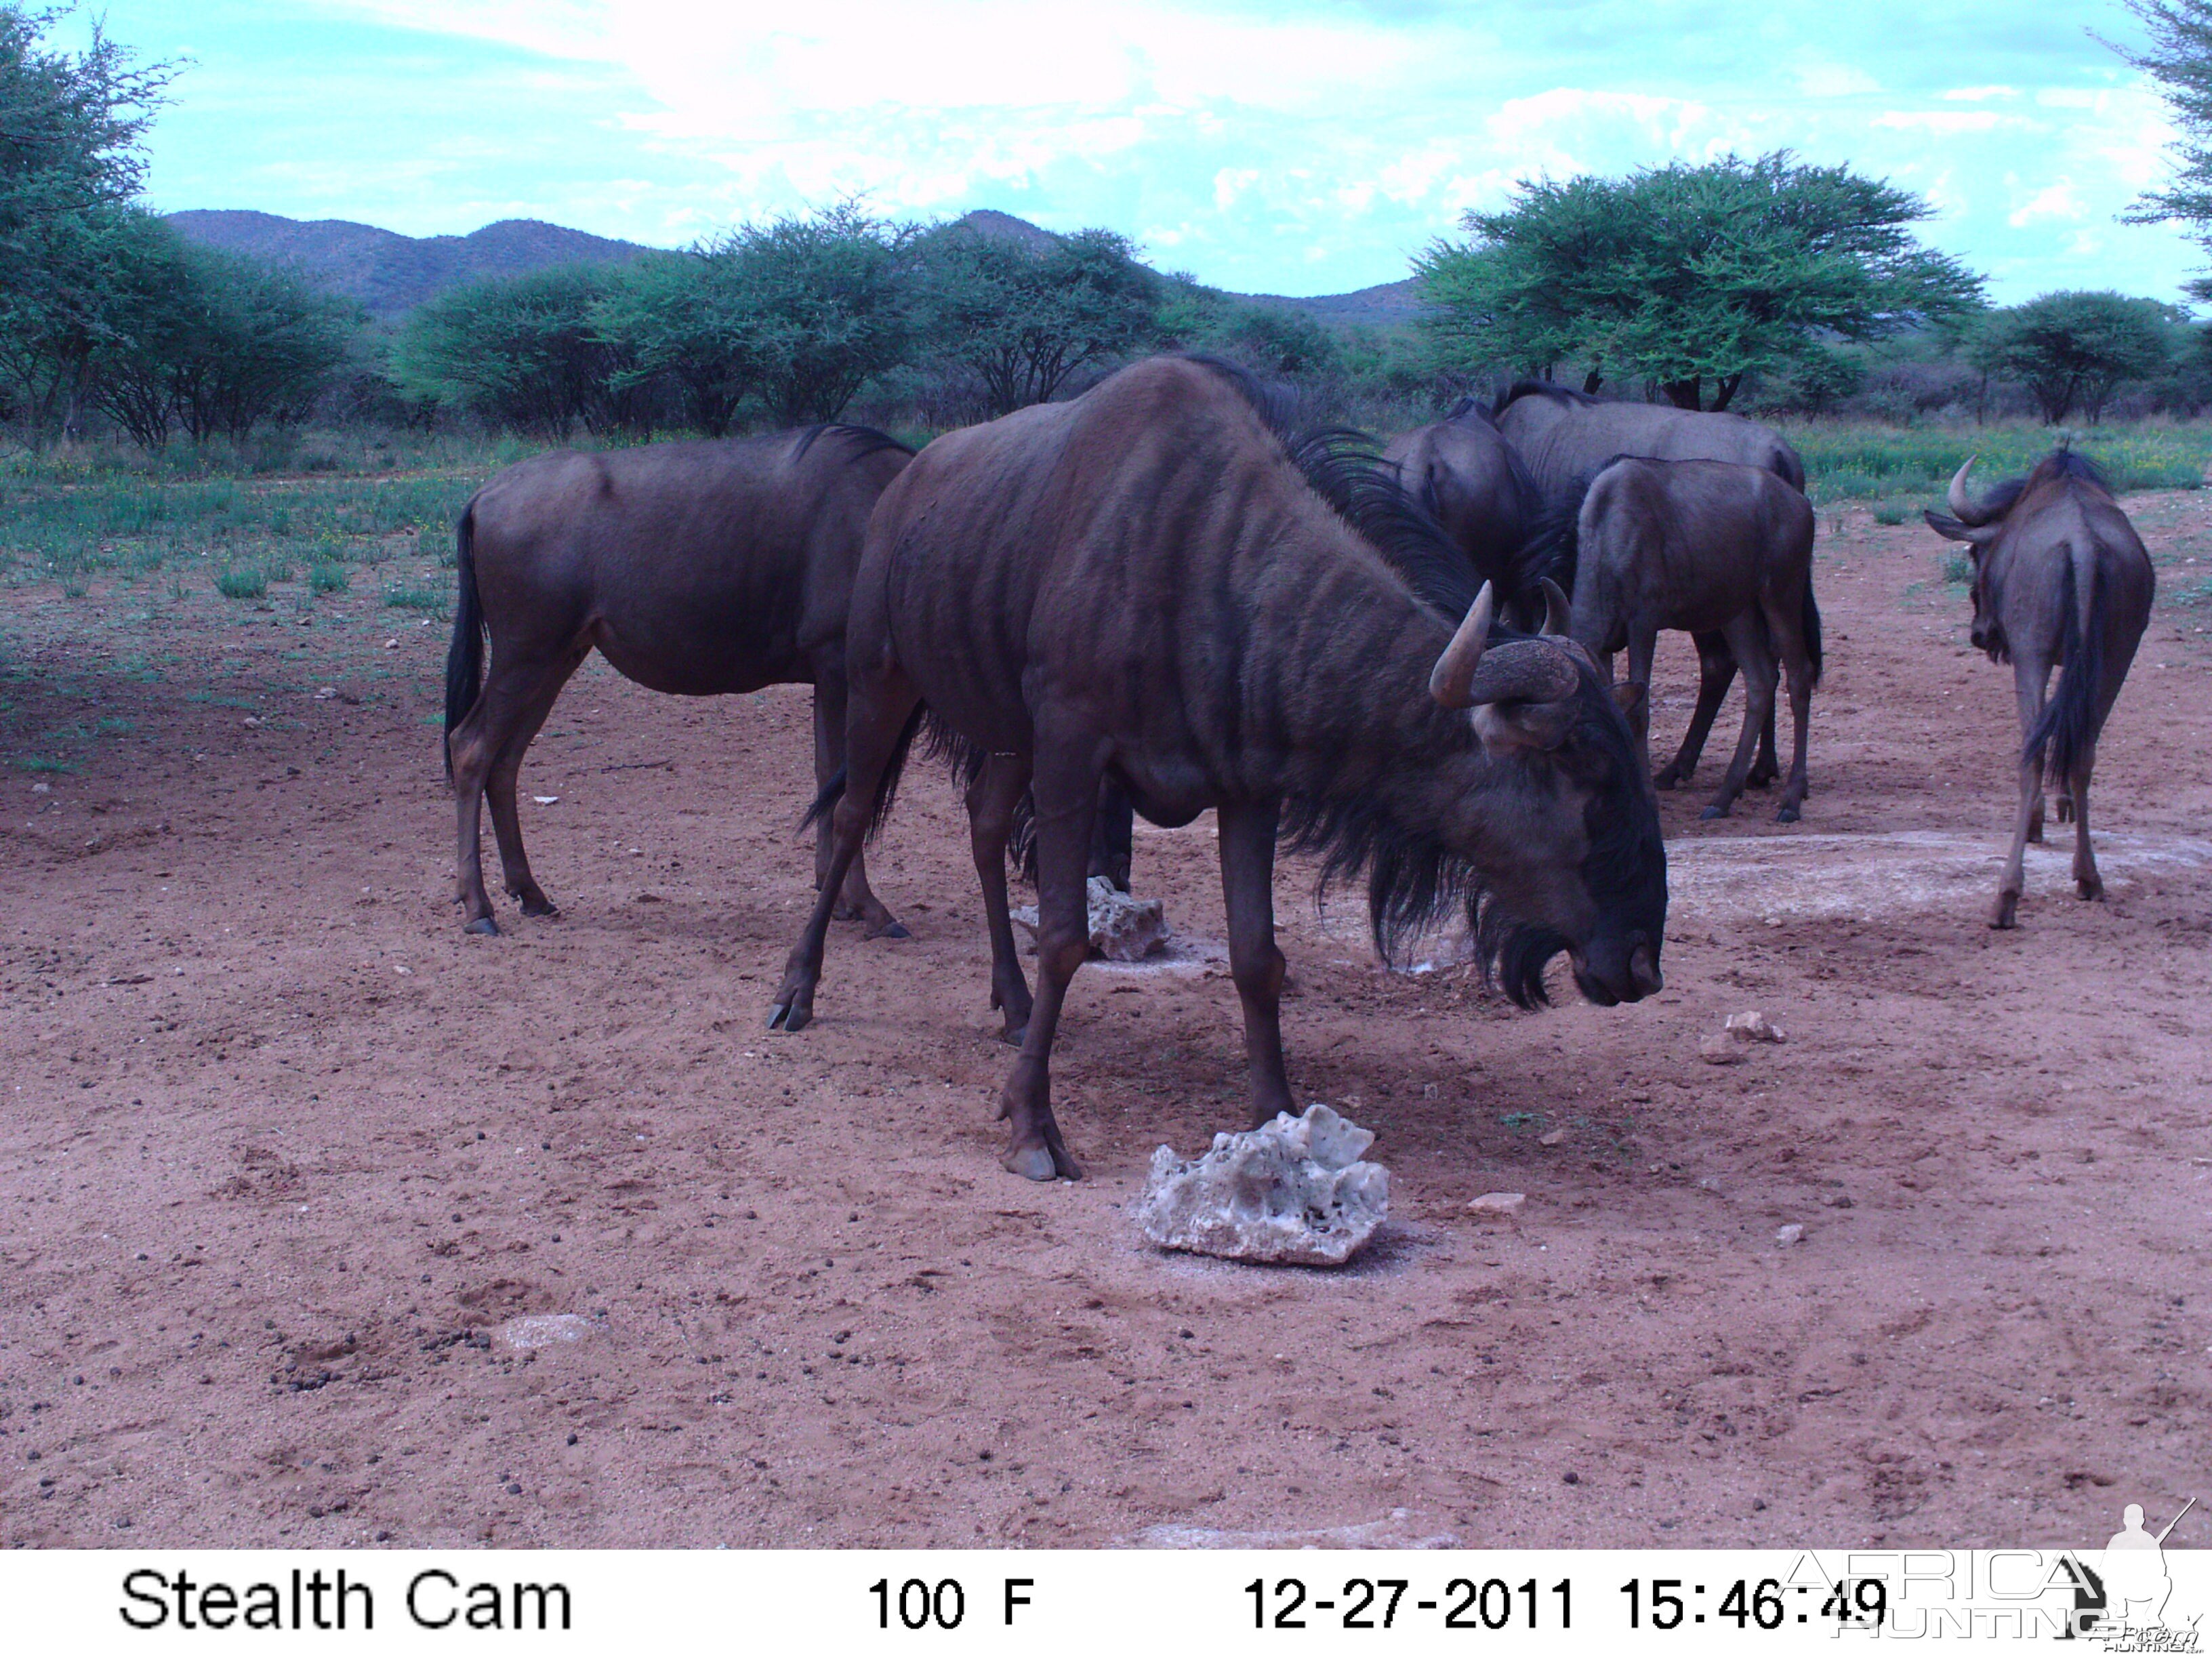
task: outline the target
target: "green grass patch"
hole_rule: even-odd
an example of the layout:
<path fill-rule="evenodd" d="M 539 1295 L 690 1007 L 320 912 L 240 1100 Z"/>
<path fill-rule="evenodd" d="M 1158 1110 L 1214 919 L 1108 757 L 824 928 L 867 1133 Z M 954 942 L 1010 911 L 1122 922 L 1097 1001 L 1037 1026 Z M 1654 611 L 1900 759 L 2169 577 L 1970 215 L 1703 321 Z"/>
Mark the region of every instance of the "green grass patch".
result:
<path fill-rule="evenodd" d="M 58 758 L 42 755 L 24 755 L 11 757 L 10 764 L 17 769 L 28 772 L 54 774 L 73 774 L 79 769 L 76 766 Z"/>
<path fill-rule="evenodd" d="M 311 592 L 317 594 L 346 592 L 349 586 L 349 575 L 338 563 L 325 561 L 311 566 L 308 574 L 308 583 Z"/>
<path fill-rule="evenodd" d="M 425 588 L 397 587 L 386 590 L 382 599 L 385 607 L 411 610 L 443 615 L 447 609 L 447 600 L 444 593 Z"/>
<path fill-rule="evenodd" d="M 1806 463 L 1808 492 L 1816 502 L 1870 498 L 1885 506 L 1900 501 L 1917 506 L 1940 504 L 1950 477 L 1969 457 L 1979 457 L 1973 476 L 1982 488 L 2028 471 L 2057 444 L 2061 429 L 2029 424 L 1899 427 L 1861 423 L 1809 422 L 1781 428 Z M 2207 466 L 2212 464 L 2212 428 L 2145 423 L 2073 430 L 2074 447 L 2097 464 L 2118 491 L 2203 488 Z"/>
<path fill-rule="evenodd" d="M 1947 557 L 1943 568 L 1943 579 L 1947 583 L 1955 586 L 1968 586 L 1973 580 L 1973 569 L 1971 559 L 1964 553 L 1954 552 Z"/>
<path fill-rule="evenodd" d="M 257 567 L 234 567 L 219 571 L 215 579 L 216 590 L 224 597 L 234 600 L 258 599 L 266 596 L 268 586 L 268 573 Z"/>
<path fill-rule="evenodd" d="M 1914 506 L 1906 501 L 1882 500 L 1875 502 L 1872 508 L 1872 516 L 1876 523 L 1884 526 L 1898 526 L 1907 522 L 1917 515 Z"/>

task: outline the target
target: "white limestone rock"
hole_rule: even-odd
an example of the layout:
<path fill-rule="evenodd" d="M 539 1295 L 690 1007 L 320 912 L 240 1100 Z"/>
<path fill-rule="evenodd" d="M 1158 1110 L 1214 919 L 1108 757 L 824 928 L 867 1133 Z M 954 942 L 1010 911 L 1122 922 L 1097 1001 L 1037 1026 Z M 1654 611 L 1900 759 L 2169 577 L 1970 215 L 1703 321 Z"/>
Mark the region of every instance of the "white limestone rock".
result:
<path fill-rule="evenodd" d="M 1094 876 L 1088 879 L 1086 892 L 1091 956 L 1115 962 L 1136 962 L 1164 946 L 1169 935 L 1162 900 L 1136 898 L 1116 889 L 1107 878 Z M 1035 905 L 1012 909 L 1011 921 L 1024 932 L 1025 946 L 1034 952 L 1039 925 L 1038 912 Z"/>
<path fill-rule="evenodd" d="M 1315 1103 L 1297 1118 L 1281 1113 L 1271 1123 L 1244 1133 L 1217 1133 L 1209 1152 L 1184 1163 L 1165 1145 L 1156 1150 L 1136 1217 L 1147 1239 L 1159 1247 L 1236 1260 L 1309 1265 L 1340 1266 L 1366 1244 L 1389 1213 L 1389 1174 L 1382 1165 L 1361 1159 L 1375 1136 L 1323 1104 Z"/>

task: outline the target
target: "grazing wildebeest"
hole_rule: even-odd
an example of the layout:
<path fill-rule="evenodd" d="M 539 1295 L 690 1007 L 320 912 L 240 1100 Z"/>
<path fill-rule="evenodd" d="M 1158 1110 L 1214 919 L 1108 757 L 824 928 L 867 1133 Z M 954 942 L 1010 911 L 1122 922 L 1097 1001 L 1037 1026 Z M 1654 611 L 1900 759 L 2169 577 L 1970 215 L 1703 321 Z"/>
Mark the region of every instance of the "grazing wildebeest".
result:
<path fill-rule="evenodd" d="M 1465 397 L 1441 420 L 1403 434 L 1384 447 L 1382 459 L 1396 468 L 1401 486 L 1472 561 L 1480 579 L 1490 580 L 1505 599 L 1522 599 L 1522 550 L 1535 532 L 1544 507 L 1544 493 L 1517 451 L 1504 440 L 1484 404 Z"/>
<path fill-rule="evenodd" d="M 1656 812 L 1623 719 L 1588 657 L 1566 641 L 1491 637 L 1491 593 L 1470 594 L 1466 563 L 1378 465 L 1324 442 L 1289 445 L 1269 395 L 1238 370 L 1211 360 L 1170 356 L 1131 366 L 1072 402 L 1033 408 L 938 439 L 887 491 L 871 525 L 848 623 L 848 771 L 835 797 L 830 874 L 841 872 L 888 799 L 905 746 L 923 720 L 975 757 L 968 796 L 972 846 L 993 940 L 993 1000 L 1022 1043 L 1000 1103 L 1012 1127 L 1004 1165 L 1034 1180 L 1079 1175 L 1050 1108 L 1048 1058 L 1069 981 L 1086 955 L 1085 869 L 1101 775 L 1111 775 L 1150 822 L 1173 828 L 1217 809 L 1231 972 L 1243 1010 L 1254 1123 L 1291 1108 L 1278 1023 L 1284 960 L 1273 940 L 1272 876 L 1279 833 L 1322 856 L 1323 879 L 1366 872 L 1372 925 L 1381 950 L 1462 902 L 1505 991 L 1526 1006 L 1541 999 L 1544 964 L 1565 950 L 1583 994 L 1604 1005 L 1658 990 L 1667 887 Z M 1014 952 L 1003 869 L 1009 819 L 1025 785 L 1034 794 L 1039 855 L 1039 986 L 1034 1001 Z M 818 900 L 776 994 L 769 1024 L 796 1031 L 810 1020 L 831 907 Z"/>
<path fill-rule="evenodd" d="M 1582 499 L 1569 546 L 1575 572 L 1568 632 L 1585 647 L 1607 658 L 1625 648 L 1634 720 L 1648 767 L 1648 693 L 1657 634 L 1668 628 L 1720 637 L 1745 672 L 1747 705 L 1736 755 L 1703 817 L 1725 817 L 1745 784 L 1759 736 L 1773 718 L 1779 661 L 1788 678 L 1796 737 L 1792 766 L 1777 812 L 1778 822 L 1796 822 L 1806 793 L 1809 699 L 1821 667 L 1820 635 L 1806 628 L 1815 519 L 1805 496 L 1765 469 L 1715 460 L 1666 461 L 1622 457 L 1599 471 Z"/>
<path fill-rule="evenodd" d="M 1942 536 L 1969 544 L 1973 568 L 1972 643 L 1997 662 L 2012 661 L 2024 742 L 2019 762 L 2020 802 L 2015 830 L 1990 921 L 1994 927 L 2012 928 L 2023 885 L 2024 843 L 2043 839 L 2045 753 L 2059 781 L 2057 818 L 2075 822 L 2073 876 L 2081 899 L 2100 899 L 2104 890 L 2091 848 L 2087 792 L 2100 733 L 2124 682 L 2150 613 L 2156 582 L 2148 551 L 2089 460 L 2062 447 L 2023 478 L 2007 481 L 1978 502 L 1966 489 L 1972 457 L 1956 472 L 1947 494 L 1952 516 L 1927 512 L 1927 523 Z M 2050 671 L 2063 665 L 2056 696 L 2045 702 Z"/>
<path fill-rule="evenodd" d="M 603 453 L 554 452 L 509 466 L 479 489 L 461 515 L 457 532 L 458 606 L 447 672 L 446 757 L 459 811 L 459 894 L 471 933 L 496 933 L 480 860 L 480 803 L 487 792 L 507 891 L 529 915 L 556 913 L 526 864 L 515 799 L 519 767 L 565 683 L 595 645 L 622 674 L 655 690 L 689 696 L 723 695 L 793 682 L 814 685 L 817 784 L 825 783 L 842 763 L 845 722 L 844 621 L 866 523 L 881 491 L 912 459 L 903 444 L 866 428 L 833 424 L 757 438 L 665 444 Z M 860 917 L 874 936 L 905 932 L 868 889 L 863 863 L 854 861 L 837 895 L 840 913 Z M 829 865 L 826 826 L 817 838 L 817 881 Z M 492 647 L 489 679 L 483 670 L 486 635 Z"/>
<path fill-rule="evenodd" d="M 1523 459 L 1547 500 L 1570 491 L 1616 456 L 1730 461 L 1767 470 L 1802 493 L 1807 480 L 1802 459 L 1788 442 L 1765 426 L 1734 415 L 1633 403 L 1607 403 L 1547 381 L 1525 380 L 1512 385 L 1495 405 L 1497 427 Z M 1707 631 L 1693 636 L 1700 663 L 1699 692 L 1684 740 L 1674 759 L 1654 777 L 1655 787 L 1667 790 L 1691 775 L 1738 667 L 1724 636 Z M 1748 782 L 1760 786 L 1778 775 L 1775 724 L 1770 715 Z M 1808 639 L 1818 641 L 1820 621 L 1808 586 L 1803 626 Z"/>

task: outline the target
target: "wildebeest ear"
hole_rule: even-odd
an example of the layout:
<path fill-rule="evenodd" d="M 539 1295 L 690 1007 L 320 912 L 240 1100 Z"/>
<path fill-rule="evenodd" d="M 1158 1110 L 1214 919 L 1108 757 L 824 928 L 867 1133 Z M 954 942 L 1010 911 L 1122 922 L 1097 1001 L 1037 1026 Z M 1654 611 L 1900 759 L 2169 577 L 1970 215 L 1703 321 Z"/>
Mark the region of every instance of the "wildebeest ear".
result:
<path fill-rule="evenodd" d="M 1613 697 L 1624 716 L 1632 718 L 1638 708 L 1645 701 L 1646 687 L 1631 681 L 1621 681 L 1614 684 L 1612 689 Z"/>
<path fill-rule="evenodd" d="M 1929 510 L 1923 510 L 1923 517 L 1930 528 L 1946 538 L 1982 545 L 1994 540 L 2002 529 L 2002 523 L 1975 526 L 1967 526 L 1957 519 Z"/>

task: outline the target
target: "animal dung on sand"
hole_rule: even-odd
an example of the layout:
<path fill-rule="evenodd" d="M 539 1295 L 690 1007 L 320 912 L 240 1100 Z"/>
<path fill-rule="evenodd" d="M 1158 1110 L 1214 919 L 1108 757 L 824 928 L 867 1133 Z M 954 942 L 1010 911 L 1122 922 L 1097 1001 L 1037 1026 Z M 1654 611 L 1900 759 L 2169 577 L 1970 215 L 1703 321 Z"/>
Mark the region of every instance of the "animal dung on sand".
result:
<path fill-rule="evenodd" d="M 1163 1248 L 1236 1260 L 1306 1265 L 1340 1266 L 1366 1244 L 1388 1215 L 1390 1176 L 1383 1165 L 1361 1158 L 1376 1137 L 1323 1104 L 1315 1103 L 1298 1118 L 1284 1112 L 1267 1125 L 1242 1133 L 1218 1133 L 1208 1152 L 1185 1163 L 1166 1145 L 1157 1149 L 1136 1218 L 1148 1241 Z"/>

